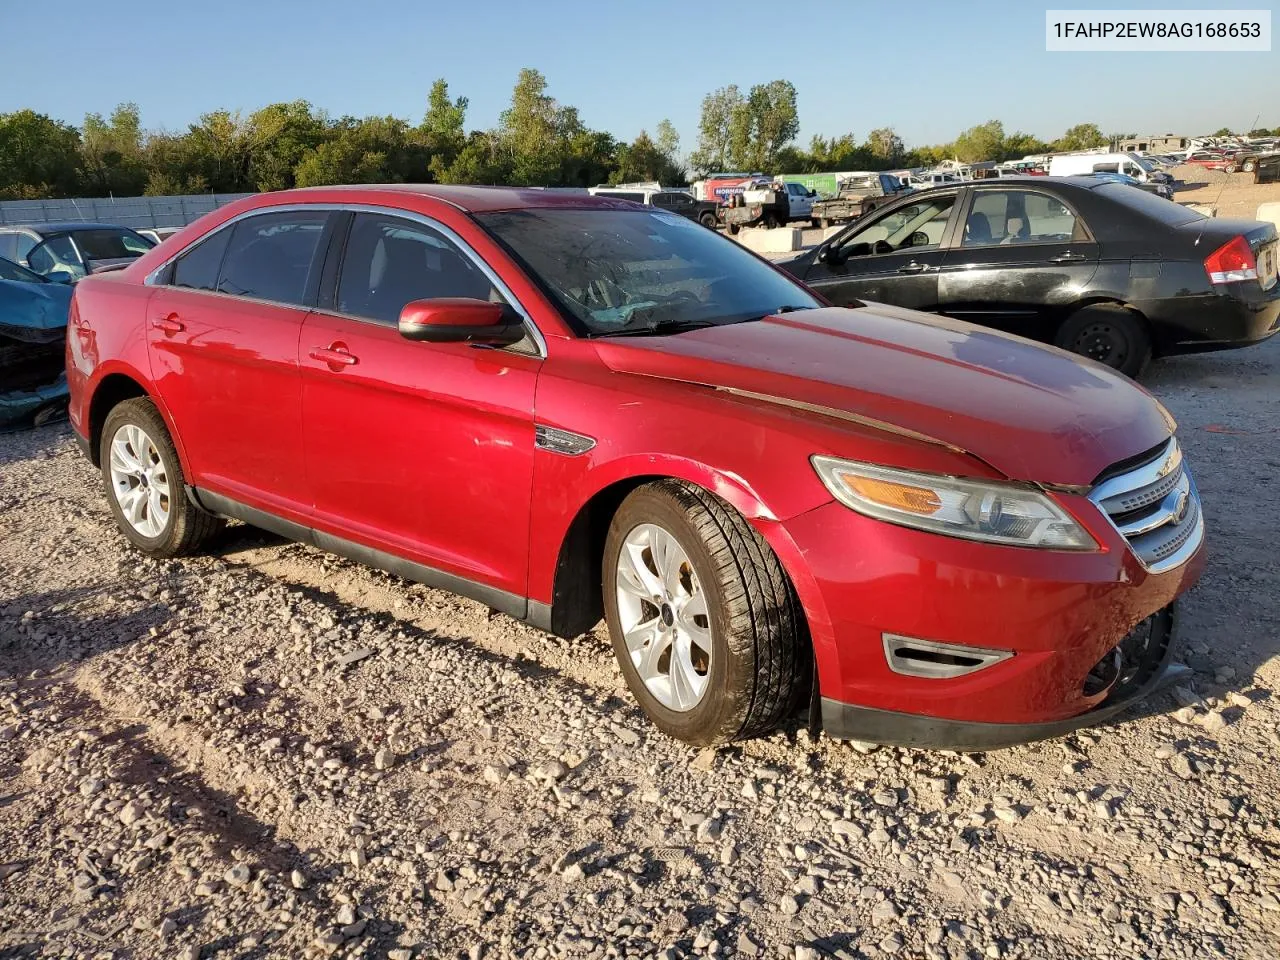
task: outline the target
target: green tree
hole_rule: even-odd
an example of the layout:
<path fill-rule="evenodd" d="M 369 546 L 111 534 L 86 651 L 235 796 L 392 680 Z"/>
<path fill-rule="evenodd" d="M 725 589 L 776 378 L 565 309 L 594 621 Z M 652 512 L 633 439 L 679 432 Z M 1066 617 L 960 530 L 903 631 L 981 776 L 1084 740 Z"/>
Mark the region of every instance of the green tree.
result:
<path fill-rule="evenodd" d="M 735 135 L 739 141 L 738 150 L 745 142 L 744 119 L 748 119 L 745 100 L 736 85 L 730 85 L 706 95 L 702 101 L 699 125 L 698 145 L 689 160 L 696 171 L 702 174 L 726 170 L 731 166 Z"/>
<path fill-rule="evenodd" d="M 291 102 L 271 104 L 250 115 L 244 127 L 248 153 L 248 177 L 256 190 L 263 191 L 286 189 L 295 186 L 294 171 L 304 158 L 316 151 L 329 137 L 327 118 L 313 109 L 305 99 Z"/>
<path fill-rule="evenodd" d="M 1052 144 L 1052 149 L 1060 152 L 1064 151 L 1083 150 L 1106 146 L 1108 142 L 1098 126 L 1092 123 L 1082 123 L 1069 128 L 1059 139 Z"/>
<path fill-rule="evenodd" d="M 779 150 L 791 143 L 799 133 L 799 121 L 795 86 L 785 80 L 775 80 L 765 84 L 752 86 L 746 100 L 746 110 L 749 120 L 747 151 L 740 159 L 746 162 L 742 165 L 753 170 L 770 171 L 775 166 Z"/>
<path fill-rule="evenodd" d="M 28 109 L 0 115 L 0 199 L 28 199 L 74 195 L 80 180 L 80 137 L 75 128 Z"/>
<path fill-rule="evenodd" d="M 1216 131 L 1213 135 L 1215 137 L 1228 137 L 1235 136 L 1229 128 L 1223 127 Z"/>
<path fill-rule="evenodd" d="M 86 114 L 81 137 L 81 152 L 85 187 L 92 194 L 134 196 L 140 192 L 148 177 L 142 158 L 143 137 L 138 106 L 133 103 L 122 103 L 116 107 L 107 121 L 99 113 Z"/>
<path fill-rule="evenodd" d="M 559 105 L 546 93 L 547 81 L 541 73 L 531 68 L 522 68 L 519 74 L 512 95 L 510 107 L 501 114 L 498 130 L 501 144 L 511 163 L 512 173 L 516 183 L 534 186 L 555 184 L 559 170 L 559 148 L 562 128 L 576 121 L 576 110 L 571 118 L 562 117 Z"/>
<path fill-rule="evenodd" d="M 1004 159 L 1004 133 L 1002 123 L 996 119 L 963 131 L 956 139 L 953 145 L 955 158 L 965 162 L 974 162 Z"/>
<path fill-rule="evenodd" d="M 878 161 L 885 166 L 894 166 L 899 164 L 905 151 L 904 143 L 892 128 L 886 128 L 875 129 L 869 133 L 863 148 Z"/>
<path fill-rule="evenodd" d="M 428 99 L 428 108 L 419 129 L 431 154 L 430 169 L 433 180 L 446 181 L 450 167 L 466 145 L 465 118 L 469 102 L 466 97 L 450 98 L 447 81 L 440 77 L 432 84 Z"/>
<path fill-rule="evenodd" d="M 1005 138 L 1003 148 L 1003 159 L 1010 160 L 1020 159 L 1024 156 L 1042 154 L 1048 152 L 1049 148 L 1048 144 L 1031 134 L 1016 131 Z"/>

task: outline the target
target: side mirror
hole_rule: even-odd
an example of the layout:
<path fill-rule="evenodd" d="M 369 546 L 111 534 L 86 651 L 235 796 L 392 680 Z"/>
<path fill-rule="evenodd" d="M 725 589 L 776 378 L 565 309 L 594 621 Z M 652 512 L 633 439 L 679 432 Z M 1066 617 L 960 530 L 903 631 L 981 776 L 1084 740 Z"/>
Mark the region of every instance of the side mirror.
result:
<path fill-rule="evenodd" d="M 401 335 L 409 340 L 442 343 L 464 342 L 479 345 L 504 346 L 517 342 L 525 336 L 522 324 L 509 321 L 507 307 L 503 304 L 468 298 L 438 298 L 408 302 L 402 309 L 399 317 L 398 328 Z"/>
<path fill-rule="evenodd" d="M 813 198 L 817 196 L 817 192 L 813 189 L 809 189 L 806 194 L 809 198 Z"/>

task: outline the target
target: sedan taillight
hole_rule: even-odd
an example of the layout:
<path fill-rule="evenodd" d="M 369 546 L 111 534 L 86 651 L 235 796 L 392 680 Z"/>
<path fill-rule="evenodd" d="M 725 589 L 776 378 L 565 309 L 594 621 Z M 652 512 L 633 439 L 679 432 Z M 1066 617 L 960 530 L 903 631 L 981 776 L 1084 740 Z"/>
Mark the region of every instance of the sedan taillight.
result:
<path fill-rule="evenodd" d="M 1257 264 L 1253 251 L 1244 236 L 1238 236 L 1216 250 L 1205 259 L 1204 264 L 1211 284 L 1223 284 L 1258 279 Z"/>

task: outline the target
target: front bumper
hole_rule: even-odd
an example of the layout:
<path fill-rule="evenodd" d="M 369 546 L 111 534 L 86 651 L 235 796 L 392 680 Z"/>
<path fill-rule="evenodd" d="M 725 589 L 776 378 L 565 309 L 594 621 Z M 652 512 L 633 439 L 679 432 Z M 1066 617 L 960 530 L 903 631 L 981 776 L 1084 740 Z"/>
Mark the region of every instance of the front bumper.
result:
<path fill-rule="evenodd" d="M 792 574 L 811 629 L 825 729 L 834 735 L 891 743 L 979 749 L 1055 735 L 1099 720 L 1145 694 L 1157 671 L 1150 663 L 1141 689 L 1091 683 L 1091 673 L 1140 623 L 1170 606 L 1198 580 L 1206 557 L 1203 543 L 1183 565 L 1164 573 L 1151 573 L 1140 563 L 1118 532 L 1087 500 L 1064 495 L 1059 499 L 1084 523 L 1102 549 L 1095 552 L 1066 552 L 995 546 L 926 533 L 873 520 L 832 502 L 784 523 L 803 568 Z M 965 675 L 941 678 L 905 675 L 892 669 L 884 653 L 886 633 L 930 642 L 1013 652 L 1011 656 Z"/>
<path fill-rule="evenodd" d="M 1083 727 L 1095 725 L 1125 711 L 1153 693 L 1187 677 L 1192 671 L 1184 665 L 1172 662 L 1176 648 L 1176 608 L 1171 606 L 1153 616 L 1167 615 L 1170 622 L 1169 633 L 1131 683 L 1114 687 L 1102 702 L 1086 712 L 1057 721 L 1016 723 L 998 723 L 975 721 L 959 721 L 859 706 L 825 698 L 821 699 L 821 722 L 824 732 L 835 738 L 861 740 L 897 746 L 977 752 L 1023 744 L 1065 735 Z"/>

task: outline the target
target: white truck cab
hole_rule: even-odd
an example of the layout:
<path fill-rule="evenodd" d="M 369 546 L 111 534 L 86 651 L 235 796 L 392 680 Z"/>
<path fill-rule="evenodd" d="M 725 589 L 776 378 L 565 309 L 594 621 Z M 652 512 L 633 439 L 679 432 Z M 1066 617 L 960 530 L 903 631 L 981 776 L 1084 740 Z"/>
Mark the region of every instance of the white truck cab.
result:
<path fill-rule="evenodd" d="M 1141 182 L 1167 182 L 1172 179 L 1170 175 L 1159 169 L 1155 163 L 1132 153 L 1096 154 L 1076 154 L 1055 156 L 1050 159 L 1048 172 L 1050 176 L 1072 176 L 1096 173 L 1118 173 L 1128 175 Z"/>

